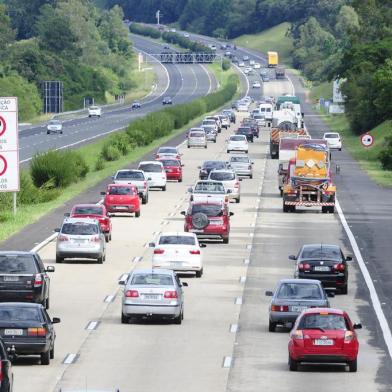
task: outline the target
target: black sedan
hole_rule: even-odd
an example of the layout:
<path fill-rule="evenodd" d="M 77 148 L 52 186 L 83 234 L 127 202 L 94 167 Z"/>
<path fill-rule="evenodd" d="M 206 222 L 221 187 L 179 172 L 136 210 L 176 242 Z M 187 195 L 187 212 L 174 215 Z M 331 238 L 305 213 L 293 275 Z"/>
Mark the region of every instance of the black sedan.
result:
<path fill-rule="evenodd" d="M 39 304 L 19 303 L 8 303 L 0 303 L 0 334 L 6 348 L 16 357 L 22 355 L 39 355 L 41 360 L 41 365 L 48 365 L 54 357 L 55 340 L 56 336 L 53 324 L 61 322 L 59 318 L 55 318 L 51 319 L 43 306 Z"/>
<path fill-rule="evenodd" d="M 254 141 L 254 134 L 251 127 L 246 126 L 242 126 L 237 129 L 236 134 L 241 135 L 247 136 L 246 137 L 248 141 L 253 143 Z"/>
<path fill-rule="evenodd" d="M 315 279 L 321 281 L 324 287 L 337 289 L 343 294 L 347 294 L 348 290 L 348 266 L 347 261 L 353 260 L 351 256 L 345 257 L 340 247 L 336 245 L 320 244 L 308 244 L 302 246 L 297 256 L 292 255 L 288 258 L 296 261 L 294 277 L 301 279 Z"/>
<path fill-rule="evenodd" d="M 45 267 L 39 255 L 36 252 L 0 251 L 0 302 L 8 301 L 39 303 L 49 309 L 49 297 L 50 279 L 46 272 L 54 272 L 55 268 L 52 266 Z"/>
<path fill-rule="evenodd" d="M 0 392 L 13 392 L 13 376 L 12 365 L 10 360 L 6 349 L 2 340 L 0 338 L 0 375 L 1 373 L 0 382 Z"/>
<path fill-rule="evenodd" d="M 203 180 L 208 178 L 209 174 L 212 170 L 217 170 L 224 169 L 228 168 L 228 163 L 225 161 L 205 161 L 202 166 L 199 166 L 199 177 L 202 181 Z"/>
<path fill-rule="evenodd" d="M 173 103 L 171 98 L 169 97 L 164 97 L 162 101 L 162 104 L 165 105 L 172 105 L 172 103 Z"/>

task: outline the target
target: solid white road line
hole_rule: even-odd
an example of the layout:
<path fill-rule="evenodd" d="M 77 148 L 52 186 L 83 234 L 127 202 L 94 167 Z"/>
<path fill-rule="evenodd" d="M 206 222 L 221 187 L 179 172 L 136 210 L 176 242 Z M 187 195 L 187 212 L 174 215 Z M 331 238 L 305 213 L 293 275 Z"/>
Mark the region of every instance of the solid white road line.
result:
<path fill-rule="evenodd" d="M 85 329 L 88 330 L 96 330 L 100 322 L 98 321 L 92 321 L 90 322 L 89 322 Z"/>
<path fill-rule="evenodd" d="M 134 257 L 132 261 L 133 263 L 137 263 L 141 261 L 142 261 L 143 257 L 141 256 L 136 256 L 138 257 Z"/>
<path fill-rule="evenodd" d="M 37 252 L 47 245 L 48 244 L 57 237 L 58 233 L 54 233 L 51 235 L 43 241 L 35 246 L 35 247 L 31 249 L 31 252 Z"/>
<path fill-rule="evenodd" d="M 222 367 L 225 368 L 230 368 L 232 364 L 232 357 L 230 356 L 225 356 L 223 362 Z"/>
<path fill-rule="evenodd" d="M 336 200 L 335 205 L 341 222 L 343 227 L 344 228 L 352 247 L 359 266 L 363 276 L 366 284 L 369 290 L 371 301 L 382 331 L 383 335 L 388 351 L 390 357 L 392 358 L 392 333 L 384 313 L 382 309 L 382 305 L 379 298 L 371 277 L 357 243 L 355 238 L 349 226 L 345 217 L 342 209 L 337 199 Z"/>
<path fill-rule="evenodd" d="M 109 295 L 105 297 L 104 302 L 106 303 L 110 303 L 114 301 L 112 300 L 114 300 L 116 296 L 114 295 Z"/>
<path fill-rule="evenodd" d="M 209 89 L 206 94 L 206 95 L 210 94 L 210 93 L 212 89 L 212 81 L 211 76 L 209 72 L 205 66 L 203 65 L 201 65 L 201 68 L 204 70 L 208 77 L 209 81 Z"/>

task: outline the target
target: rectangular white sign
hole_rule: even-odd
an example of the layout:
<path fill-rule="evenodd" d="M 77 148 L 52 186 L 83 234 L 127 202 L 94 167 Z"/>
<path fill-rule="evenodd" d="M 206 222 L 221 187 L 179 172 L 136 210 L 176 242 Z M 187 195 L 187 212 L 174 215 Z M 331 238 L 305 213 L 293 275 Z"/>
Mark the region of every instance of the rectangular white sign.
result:
<path fill-rule="evenodd" d="M 341 84 L 347 80 L 345 79 L 335 79 L 333 83 L 333 103 L 343 103 L 345 102 L 345 98 L 342 93 L 341 88 Z"/>
<path fill-rule="evenodd" d="M 14 192 L 19 191 L 20 186 L 19 175 L 19 159 L 18 126 L 18 103 L 16 97 L 0 97 L 0 192 Z"/>

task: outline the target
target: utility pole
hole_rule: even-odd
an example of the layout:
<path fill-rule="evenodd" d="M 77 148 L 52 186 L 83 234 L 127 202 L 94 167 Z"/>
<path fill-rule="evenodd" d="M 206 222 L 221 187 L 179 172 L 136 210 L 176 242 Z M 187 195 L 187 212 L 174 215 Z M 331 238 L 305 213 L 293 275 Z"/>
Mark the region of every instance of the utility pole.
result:
<path fill-rule="evenodd" d="M 160 11 L 159 9 L 156 13 L 157 23 L 158 27 L 160 24 Z"/>

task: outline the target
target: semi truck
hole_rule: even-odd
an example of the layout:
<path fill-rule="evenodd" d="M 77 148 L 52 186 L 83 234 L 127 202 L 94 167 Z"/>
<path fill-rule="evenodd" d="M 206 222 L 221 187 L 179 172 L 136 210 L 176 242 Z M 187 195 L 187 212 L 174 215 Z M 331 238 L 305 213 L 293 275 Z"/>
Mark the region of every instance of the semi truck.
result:
<path fill-rule="evenodd" d="M 285 69 L 283 67 L 279 66 L 277 68 L 276 66 L 275 73 L 275 78 L 278 79 L 285 79 Z"/>
<path fill-rule="evenodd" d="M 324 145 L 313 143 L 308 143 L 298 146 L 295 156 L 289 160 L 286 178 L 283 187 L 283 212 L 295 212 L 297 207 L 321 207 L 322 213 L 334 213 L 335 203 L 336 187 L 332 180 L 331 176 L 329 156 L 329 149 Z"/>
<path fill-rule="evenodd" d="M 282 138 L 306 138 L 311 137 L 307 133 L 307 131 L 303 128 L 298 129 L 297 127 L 289 127 L 289 123 L 282 123 L 278 128 L 271 128 L 270 139 L 270 155 L 272 159 L 280 159 L 279 153 L 279 149 L 280 141 Z M 282 128 L 287 125 L 286 129 Z"/>
<path fill-rule="evenodd" d="M 278 65 L 278 53 L 275 51 L 269 51 L 267 52 L 268 60 L 268 67 L 277 67 Z"/>

